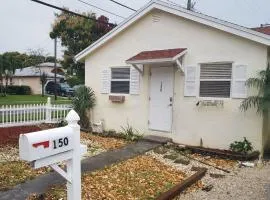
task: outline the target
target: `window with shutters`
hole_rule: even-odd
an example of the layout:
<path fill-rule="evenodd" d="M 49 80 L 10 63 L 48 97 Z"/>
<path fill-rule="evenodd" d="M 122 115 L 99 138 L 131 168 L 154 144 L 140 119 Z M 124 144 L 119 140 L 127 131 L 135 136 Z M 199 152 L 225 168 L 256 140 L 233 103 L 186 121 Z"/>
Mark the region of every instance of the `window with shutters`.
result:
<path fill-rule="evenodd" d="M 130 68 L 111 68 L 111 93 L 118 93 L 125 94 L 129 94 L 130 90 Z"/>
<path fill-rule="evenodd" d="M 200 85 L 199 96 L 202 97 L 227 98 L 230 98 L 231 94 L 232 69 L 232 63 L 222 63 L 214 64 L 210 63 L 212 64 L 201 64 L 200 71 Z"/>

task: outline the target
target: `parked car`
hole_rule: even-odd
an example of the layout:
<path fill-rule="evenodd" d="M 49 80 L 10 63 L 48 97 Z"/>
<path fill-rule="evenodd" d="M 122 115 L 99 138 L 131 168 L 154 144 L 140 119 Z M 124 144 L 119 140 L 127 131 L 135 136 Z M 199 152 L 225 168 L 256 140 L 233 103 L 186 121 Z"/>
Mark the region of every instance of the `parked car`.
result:
<path fill-rule="evenodd" d="M 46 87 L 46 93 L 50 94 L 54 94 L 54 90 L 56 86 L 57 95 L 64 96 L 74 96 L 74 89 L 70 87 L 67 83 L 56 83 L 56 84 L 53 82 L 49 82 Z"/>
<path fill-rule="evenodd" d="M 76 85 L 74 86 L 73 87 L 74 91 L 75 91 L 79 88 L 85 85 Z"/>

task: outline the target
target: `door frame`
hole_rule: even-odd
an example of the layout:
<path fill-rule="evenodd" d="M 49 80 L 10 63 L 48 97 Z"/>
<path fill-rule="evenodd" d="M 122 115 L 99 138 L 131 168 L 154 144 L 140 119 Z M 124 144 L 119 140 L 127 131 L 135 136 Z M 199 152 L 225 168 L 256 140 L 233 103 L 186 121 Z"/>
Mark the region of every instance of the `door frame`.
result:
<path fill-rule="evenodd" d="M 149 66 L 149 71 L 148 78 L 149 76 L 148 83 L 148 121 L 147 126 L 148 124 L 148 130 L 152 131 L 168 133 L 172 133 L 173 131 L 174 115 L 175 91 L 175 71 L 176 73 L 175 66 L 172 64 L 157 64 Z M 172 69 L 172 77 L 172 96 L 173 100 L 172 103 L 171 120 L 171 124 L 170 129 L 169 131 L 165 131 L 152 129 L 149 127 L 150 119 L 150 97 L 152 84 L 151 83 L 151 78 L 152 68 L 160 68 L 163 67 L 167 67 L 167 68 L 171 67 Z"/>

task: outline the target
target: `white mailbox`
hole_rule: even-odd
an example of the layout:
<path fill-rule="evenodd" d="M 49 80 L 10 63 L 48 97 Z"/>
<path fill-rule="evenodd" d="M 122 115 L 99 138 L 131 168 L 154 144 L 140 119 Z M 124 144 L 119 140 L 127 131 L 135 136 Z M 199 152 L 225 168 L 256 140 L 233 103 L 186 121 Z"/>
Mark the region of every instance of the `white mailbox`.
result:
<path fill-rule="evenodd" d="M 80 119 L 77 113 L 72 109 L 68 114 L 66 118 L 68 125 L 62 128 L 58 128 L 42 131 L 25 134 L 20 134 L 19 145 L 19 151 L 20 159 L 30 162 L 32 162 L 34 168 L 38 168 L 46 166 L 50 166 L 52 168 L 67 180 L 67 200 L 81 200 L 81 156 L 85 153 L 87 149 L 86 145 L 80 144 L 80 127 L 77 123 Z M 66 171 L 59 167 L 58 163 L 64 161 L 66 164 Z"/>
<path fill-rule="evenodd" d="M 67 126 L 66 127 L 36 132 L 25 134 L 20 135 L 19 142 L 19 154 L 21 159 L 26 161 L 30 161 L 39 160 L 39 159 L 54 155 L 74 149 L 74 133 L 72 128 Z"/>

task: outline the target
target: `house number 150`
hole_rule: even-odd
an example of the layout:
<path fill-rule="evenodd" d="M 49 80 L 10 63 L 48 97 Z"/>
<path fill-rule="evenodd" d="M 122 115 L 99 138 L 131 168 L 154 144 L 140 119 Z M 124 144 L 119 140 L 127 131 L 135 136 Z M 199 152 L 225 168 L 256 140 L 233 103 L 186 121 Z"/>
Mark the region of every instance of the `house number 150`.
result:
<path fill-rule="evenodd" d="M 69 141 L 67 137 L 63 138 L 59 138 L 58 140 L 53 140 L 54 149 L 60 148 L 68 145 Z"/>

